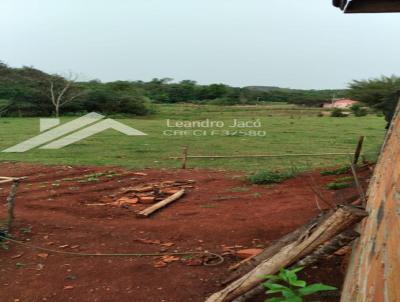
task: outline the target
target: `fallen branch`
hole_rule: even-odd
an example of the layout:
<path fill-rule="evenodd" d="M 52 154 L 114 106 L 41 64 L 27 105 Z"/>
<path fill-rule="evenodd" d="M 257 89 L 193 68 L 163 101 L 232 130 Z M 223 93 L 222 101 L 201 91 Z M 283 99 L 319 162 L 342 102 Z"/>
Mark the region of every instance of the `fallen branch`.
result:
<path fill-rule="evenodd" d="M 361 235 L 357 232 L 351 229 L 343 232 L 332 239 L 323 244 L 317 249 L 312 253 L 299 261 L 293 267 L 304 267 L 309 266 L 319 261 L 328 257 L 340 249 L 344 247 L 349 245 L 353 240 Z"/>
<path fill-rule="evenodd" d="M 339 234 L 351 226 L 360 221 L 368 215 L 365 211 L 354 207 L 345 206 L 337 210 L 320 224 L 305 232 L 295 241 L 288 244 L 283 247 L 275 254 L 271 257 L 265 260 L 254 269 L 245 275 L 218 292 L 209 297 L 205 302 L 226 302 L 231 301 L 252 289 L 264 280 L 260 276 L 271 274 L 275 274 L 280 268 L 289 266 L 304 257 L 310 254 L 322 244 Z"/>
<path fill-rule="evenodd" d="M 13 180 L 18 180 L 18 178 L 8 177 L 0 177 L 0 184 L 9 183 L 15 181 Z"/>
<path fill-rule="evenodd" d="M 165 199 L 142 211 L 137 214 L 140 217 L 147 217 L 149 216 L 160 209 L 177 200 L 184 195 L 185 191 L 184 188 L 176 193 Z"/>

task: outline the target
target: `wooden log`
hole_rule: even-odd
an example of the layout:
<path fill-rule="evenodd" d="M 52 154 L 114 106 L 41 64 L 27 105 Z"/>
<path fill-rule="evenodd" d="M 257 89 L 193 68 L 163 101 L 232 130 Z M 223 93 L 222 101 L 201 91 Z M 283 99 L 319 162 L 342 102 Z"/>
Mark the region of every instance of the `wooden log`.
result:
<path fill-rule="evenodd" d="M 313 219 L 309 222 L 290 233 L 284 236 L 277 241 L 272 245 L 268 247 L 260 254 L 252 258 L 247 261 L 243 261 L 227 279 L 223 281 L 223 285 L 227 284 L 239 278 L 252 270 L 265 260 L 270 258 L 281 250 L 285 246 L 295 241 L 303 234 L 308 230 L 318 224 L 328 216 L 324 215 Z M 333 213 L 331 212 L 327 214 L 327 215 L 331 215 Z"/>
<path fill-rule="evenodd" d="M 361 234 L 353 230 L 348 230 L 335 237 L 331 240 L 322 245 L 316 250 L 311 254 L 299 261 L 291 267 L 306 267 L 316 263 L 321 260 L 328 257 L 340 249 L 348 245 Z M 266 291 L 263 285 L 259 285 L 257 286 L 241 296 L 232 301 L 234 302 L 245 302 Z"/>
<path fill-rule="evenodd" d="M 165 199 L 142 211 L 137 214 L 140 217 L 147 217 L 149 216 L 160 209 L 177 200 L 184 195 L 185 191 L 184 188 L 176 193 Z"/>
<path fill-rule="evenodd" d="M 14 180 L 18 180 L 18 178 L 8 177 L 0 177 L 0 184 L 10 183 L 14 181 Z"/>
<path fill-rule="evenodd" d="M 323 244 L 317 249 L 312 253 L 299 261 L 293 267 L 304 267 L 309 266 L 331 255 L 335 252 L 344 247 L 347 246 L 361 234 L 355 231 L 350 229 L 343 232 L 332 239 Z"/>
<path fill-rule="evenodd" d="M 219 292 L 215 293 L 208 298 L 205 302 L 229 302 L 242 295 L 255 287 L 264 280 L 260 276 L 271 274 L 275 274 L 280 268 L 289 266 L 312 252 L 322 244 L 334 237 L 361 220 L 369 214 L 363 210 L 349 206 L 345 206 L 335 211 L 331 216 L 326 219 L 319 225 L 305 232 L 295 241 L 288 244 L 282 248 L 273 256 L 265 260 L 254 269 L 242 277 L 230 284 Z"/>

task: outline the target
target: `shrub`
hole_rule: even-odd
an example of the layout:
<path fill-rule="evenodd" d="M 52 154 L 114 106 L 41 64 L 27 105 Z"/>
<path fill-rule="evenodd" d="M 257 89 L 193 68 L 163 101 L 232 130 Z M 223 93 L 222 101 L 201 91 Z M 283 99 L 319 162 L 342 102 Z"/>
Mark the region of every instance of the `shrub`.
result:
<path fill-rule="evenodd" d="M 359 104 L 354 104 L 350 109 L 356 117 L 359 117 L 366 116 L 368 112 L 366 112 L 368 111 Z"/>
<path fill-rule="evenodd" d="M 149 113 L 147 106 L 147 99 L 141 96 L 124 94 L 113 91 L 109 89 L 100 88 L 102 89 L 94 89 L 88 92 L 84 99 L 83 103 L 85 108 L 89 111 L 94 111 L 102 113 L 111 114 L 119 113 L 135 115 L 145 115 Z"/>
<path fill-rule="evenodd" d="M 249 177 L 249 181 L 253 184 L 270 184 L 279 183 L 285 180 L 295 176 L 295 172 L 293 171 L 288 172 L 272 171 L 262 171 L 254 174 Z"/>
<path fill-rule="evenodd" d="M 343 111 L 342 109 L 338 108 L 334 108 L 332 112 L 331 113 L 331 117 L 347 117 L 347 116 Z"/>
<path fill-rule="evenodd" d="M 343 182 L 335 181 L 330 183 L 329 182 L 326 186 L 328 189 L 333 190 L 338 190 L 350 187 L 351 185 L 351 183 L 349 182 Z"/>
<path fill-rule="evenodd" d="M 321 171 L 320 174 L 323 175 L 338 175 L 345 174 L 350 171 L 350 166 L 347 165 L 333 170 L 329 170 Z"/>

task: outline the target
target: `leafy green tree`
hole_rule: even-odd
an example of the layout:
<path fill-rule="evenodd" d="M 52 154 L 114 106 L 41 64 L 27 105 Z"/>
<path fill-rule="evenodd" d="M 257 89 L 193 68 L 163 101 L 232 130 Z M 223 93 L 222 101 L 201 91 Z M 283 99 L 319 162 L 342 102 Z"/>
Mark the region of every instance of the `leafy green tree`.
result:
<path fill-rule="evenodd" d="M 2 62 L 0 65 L 0 99 L 8 100 L 7 114 L 10 115 L 26 116 L 47 115 L 51 114 L 51 107 L 45 87 L 49 88 L 46 80 L 48 75 L 41 71 L 31 67 L 13 68 L 9 67 Z"/>
<path fill-rule="evenodd" d="M 400 77 L 394 76 L 389 77 L 383 76 L 382 77 L 373 79 L 365 80 L 355 80 L 349 84 L 349 90 L 348 95 L 352 98 L 368 105 L 372 107 L 380 110 L 384 113 L 386 121 L 389 123 L 392 118 L 399 98 L 400 84 Z"/>
<path fill-rule="evenodd" d="M 84 98 L 82 106 L 86 111 L 93 111 L 110 114 L 120 113 L 138 115 L 146 115 L 149 111 L 147 104 L 147 100 L 143 96 L 131 94 L 126 94 L 119 92 L 113 91 L 112 89 L 105 87 L 101 87 L 94 89 L 90 90 Z"/>

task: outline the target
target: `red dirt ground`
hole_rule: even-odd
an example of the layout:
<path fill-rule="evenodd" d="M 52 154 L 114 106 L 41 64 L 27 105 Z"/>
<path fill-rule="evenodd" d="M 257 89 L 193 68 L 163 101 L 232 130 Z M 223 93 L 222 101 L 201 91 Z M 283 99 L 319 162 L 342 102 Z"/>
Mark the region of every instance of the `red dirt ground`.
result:
<path fill-rule="evenodd" d="M 274 186 L 259 186 L 248 184 L 240 173 L 203 170 L 145 170 L 146 176 L 135 175 L 135 171 L 124 170 L 119 168 L 105 168 L 31 165 L 16 163 L 1 163 L 0 176 L 29 176 L 21 185 L 16 203 L 16 217 L 13 234 L 16 239 L 35 245 L 66 251 L 96 253 L 146 253 L 180 251 L 210 251 L 222 254 L 225 246 L 234 246 L 238 249 L 257 247 L 265 247 L 318 214 L 314 194 L 310 188 L 311 175 L 327 200 L 338 203 L 355 192 L 353 188 L 332 192 L 323 187 L 338 176 L 322 176 L 317 172 L 304 174 Z M 159 259 L 150 257 L 79 257 L 40 252 L 10 243 L 9 250 L 0 249 L 0 302 L 72 301 L 125 302 L 202 302 L 209 295 L 221 288 L 220 282 L 228 276 L 227 268 L 238 261 L 234 256 L 225 256 L 225 262 L 219 266 L 191 266 L 179 260 L 161 268 L 155 268 L 154 264 Z M 112 200 L 111 196 L 126 187 L 167 180 L 184 180 L 195 179 L 195 186 L 181 199 L 147 219 L 137 219 L 134 212 L 145 207 L 140 204 L 127 208 L 87 205 Z M 336 257 L 307 270 L 304 274 L 308 280 L 321 282 L 340 287 L 343 277 L 340 267 L 343 258 Z M 110 170 L 120 174 L 112 177 L 103 176 L 97 181 L 78 181 L 77 177 Z M 2 185 L 0 189 L 0 199 L 5 200 L 9 187 Z M 334 293 L 322 301 L 338 301 L 338 294 Z M 0 207 L 0 217 L 5 217 L 5 206 Z M 162 243 L 173 243 L 173 246 L 163 246 Z M 157 242 L 152 244 L 145 241 L 150 240 Z"/>

